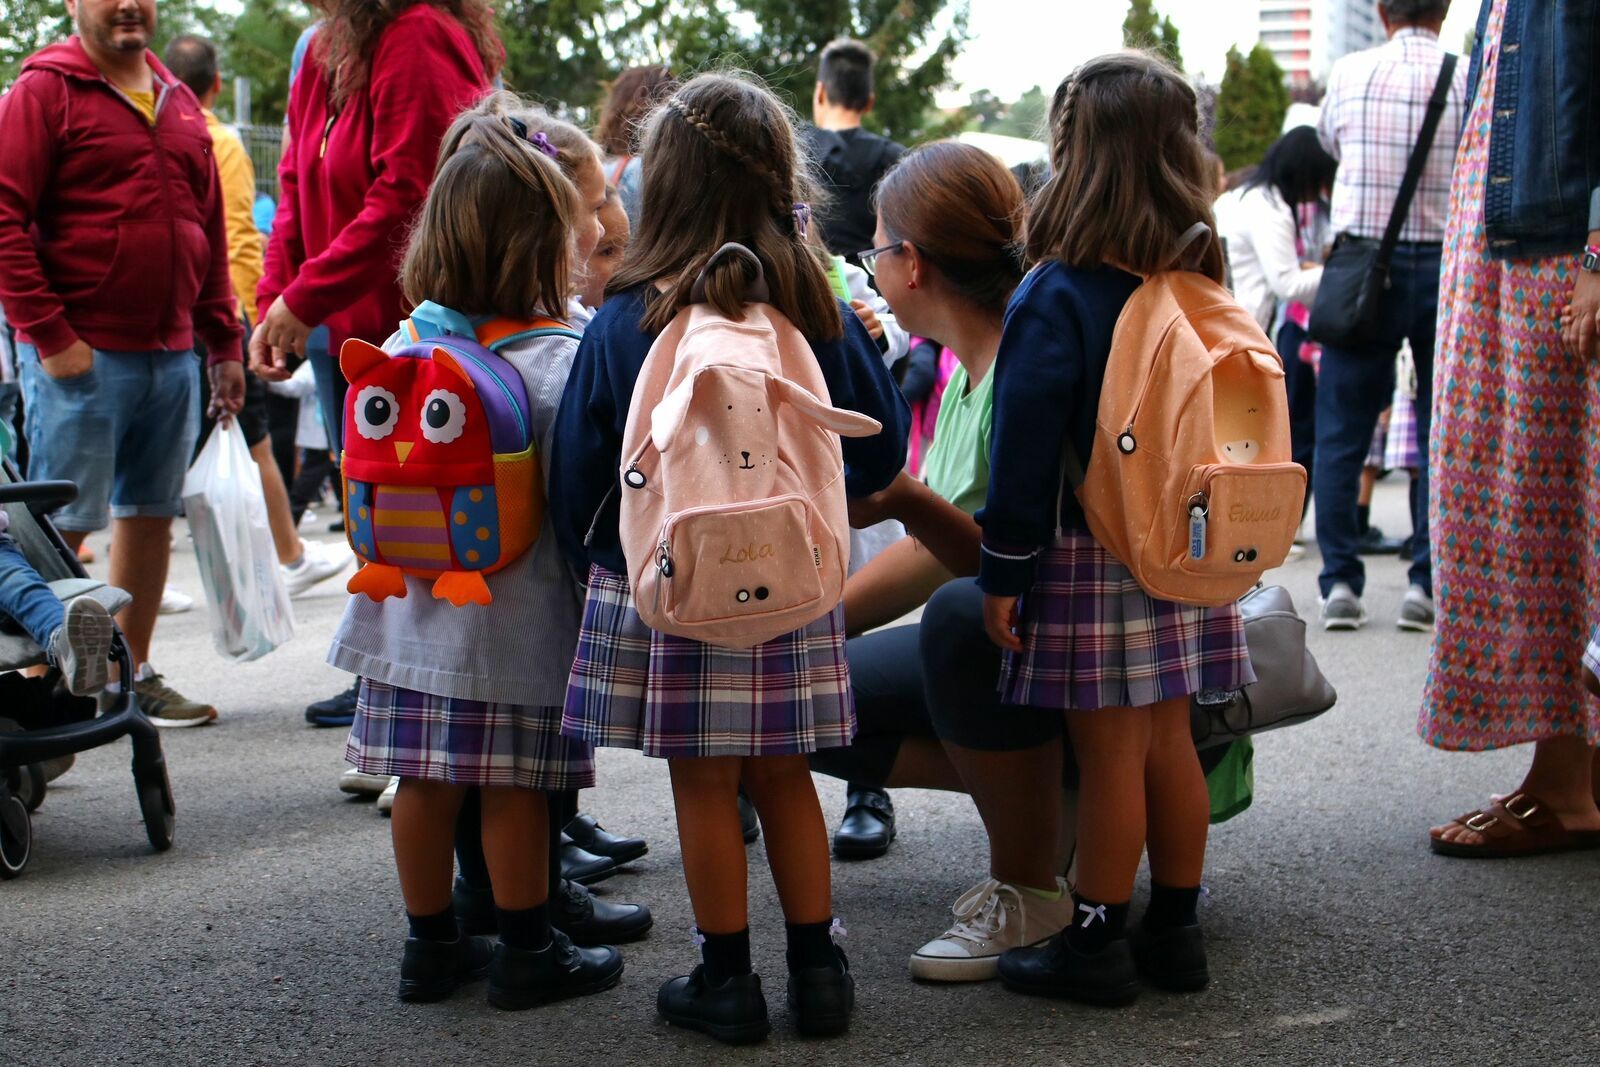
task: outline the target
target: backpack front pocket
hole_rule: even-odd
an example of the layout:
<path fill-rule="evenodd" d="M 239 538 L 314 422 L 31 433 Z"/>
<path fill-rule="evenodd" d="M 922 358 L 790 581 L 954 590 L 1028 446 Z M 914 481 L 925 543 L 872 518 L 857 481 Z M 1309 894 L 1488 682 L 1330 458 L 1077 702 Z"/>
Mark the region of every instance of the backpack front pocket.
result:
<path fill-rule="evenodd" d="M 1221 575 L 1263 571 L 1283 564 L 1299 527 L 1306 480 L 1304 468 L 1294 463 L 1254 464 L 1222 463 L 1193 468 L 1186 488 L 1183 504 L 1186 514 L 1182 529 L 1171 548 L 1181 570 L 1194 575 Z"/>
<path fill-rule="evenodd" d="M 686 510 L 668 517 L 657 550 L 655 583 L 660 596 L 660 611 L 679 625 L 698 625 L 740 620 L 756 621 L 817 608 L 821 599 L 820 549 L 812 533 L 820 522 L 809 499 L 792 494 L 741 504 L 726 504 Z"/>

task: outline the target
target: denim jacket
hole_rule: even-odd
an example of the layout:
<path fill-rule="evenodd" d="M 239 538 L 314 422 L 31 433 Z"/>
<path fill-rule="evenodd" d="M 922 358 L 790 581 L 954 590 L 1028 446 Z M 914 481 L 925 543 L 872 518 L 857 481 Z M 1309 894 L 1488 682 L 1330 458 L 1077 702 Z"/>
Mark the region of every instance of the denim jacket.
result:
<path fill-rule="evenodd" d="M 1600 185 L 1600 81 L 1595 68 L 1600 59 L 1600 14 L 1592 0 L 1507 0 L 1493 103 L 1488 172 L 1484 206 L 1487 238 L 1492 252 L 1503 259 L 1580 252 L 1586 241 L 1591 193 Z M 1474 96 L 1481 71 L 1487 21 L 1493 0 L 1484 0 L 1477 25 L 1469 79 L 1469 100 Z"/>

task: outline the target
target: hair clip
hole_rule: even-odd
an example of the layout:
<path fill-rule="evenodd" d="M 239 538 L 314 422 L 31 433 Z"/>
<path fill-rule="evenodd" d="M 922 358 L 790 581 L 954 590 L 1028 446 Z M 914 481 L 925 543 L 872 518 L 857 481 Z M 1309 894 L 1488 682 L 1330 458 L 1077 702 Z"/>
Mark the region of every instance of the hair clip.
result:
<path fill-rule="evenodd" d="M 812 218 L 812 210 L 810 204 L 801 202 L 793 204 L 792 211 L 796 231 L 801 238 L 808 238 L 809 225 Z"/>
<path fill-rule="evenodd" d="M 552 160 L 559 160 L 559 151 L 549 140 L 546 134 L 542 131 L 536 132 L 530 136 L 525 122 L 513 116 L 507 116 L 509 123 L 517 137 L 525 141 Z"/>

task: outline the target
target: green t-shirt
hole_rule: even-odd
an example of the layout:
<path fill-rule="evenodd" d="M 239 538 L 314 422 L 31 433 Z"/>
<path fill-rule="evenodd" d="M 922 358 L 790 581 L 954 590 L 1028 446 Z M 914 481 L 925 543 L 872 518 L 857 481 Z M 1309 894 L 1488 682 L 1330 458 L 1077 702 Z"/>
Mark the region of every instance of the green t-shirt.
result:
<path fill-rule="evenodd" d="M 925 461 L 924 476 L 927 484 L 940 496 L 969 514 L 974 514 L 985 502 L 990 471 L 989 457 L 992 430 L 993 384 L 994 376 L 992 369 L 977 386 L 969 391 L 966 369 L 958 366 L 951 375 L 941 399 L 933 441 Z"/>

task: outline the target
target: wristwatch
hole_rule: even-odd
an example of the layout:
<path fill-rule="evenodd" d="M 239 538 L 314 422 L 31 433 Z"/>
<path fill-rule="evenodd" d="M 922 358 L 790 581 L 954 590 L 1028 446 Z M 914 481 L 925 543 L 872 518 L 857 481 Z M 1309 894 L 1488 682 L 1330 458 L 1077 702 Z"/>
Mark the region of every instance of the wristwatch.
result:
<path fill-rule="evenodd" d="M 1592 273 L 1600 273 L 1600 245 L 1586 245 L 1581 259 L 1581 266 L 1584 271 Z"/>

